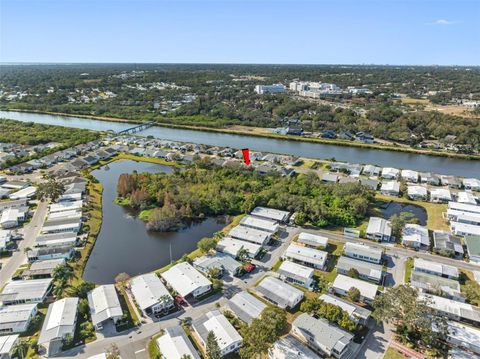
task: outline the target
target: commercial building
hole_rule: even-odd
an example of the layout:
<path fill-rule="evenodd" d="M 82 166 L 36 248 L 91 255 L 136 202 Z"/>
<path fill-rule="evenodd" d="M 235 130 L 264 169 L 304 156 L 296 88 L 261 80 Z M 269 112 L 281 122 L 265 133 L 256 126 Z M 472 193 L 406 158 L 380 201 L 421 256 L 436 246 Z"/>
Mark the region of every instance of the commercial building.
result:
<path fill-rule="evenodd" d="M 259 293 L 265 298 L 274 304 L 283 309 L 289 308 L 292 309 L 303 299 L 304 295 L 302 291 L 284 282 L 279 279 L 269 276 L 267 276 L 257 285 L 256 290 Z"/>
<path fill-rule="evenodd" d="M 387 242 L 392 240 L 392 230 L 390 221 L 384 219 L 379 217 L 370 217 L 368 225 L 366 231 L 366 237 L 371 240 L 374 240 L 379 242 L 383 241 L 387 241 Z"/>
<path fill-rule="evenodd" d="M 287 221 L 290 215 L 290 213 L 286 211 L 279 210 L 265 207 L 255 207 L 250 214 L 257 217 L 273 220 L 283 223 Z"/>
<path fill-rule="evenodd" d="M 75 331 L 77 316 L 77 310 L 79 298 L 68 297 L 68 298 L 61 299 L 49 305 L 48 309 L 38 340 L 38 345 L 45 350 L 46 357 L 57 354 L 62 350 L 63 342 L 67 337 L 71 337 L 73 339 Z"/>
<path fill-rule="evenodd" d="M 321 236 L 308 233 L 304 232 L 301 232 L 298 237 L 298 242 L 312 248 L 326 248 L 328 244 L 328 238 L 326 237 Z"/>
<path fill-rule="evenodd" d="M 228 254 L 235 258 L 237 257 L 240 250 L 246 250 L 250 258 L 255 258 L 260 252 L 262 246 L 248 242 L 234 239 L 230 237 L 225 237 L 217 243 L 217 250 L 224 253 Z"/>
<path fill-rule="evenodd" d="M 210 291 L 212 287 L 212 284 L 209 280 L 190 264 L 186 262 L 181 262 L 160 275 L 168 284 L 172 288 L 183 297 L 191 295 L 196 298 Z"/>
<path fill-rule="evenodd" d="M 32 303 L 30 304 L 25 304 L 2 306 L 0 308 L 0 335 L 7 335 L 15 333 L 21 333 L 26 332 L 28 328 L 32 319 L 37 313 L 37 303 Z"/>
<path fill-rule="evenodd" d="M 16 346 L 19 341 L 19 335 L 17 334 L 11 334 L 13 335 L 0 336 L 0 359 L 12 359 Z"/>
<path fill-rule="evenodd" d="M 52 282 L 52 278 L 48 278 L 44 279 L 24 280 L 12 281 L 6 284 L 0 296 L 0 301 L 5 305 L 25 304 L 32 303 L 42 303 L 46 298 L 51 288 Z"/>
<path fill-rule="evenodd" d="M 367 309 L 333 295 L 328 294 L 324 294 L 319 297 L 319 299 L 327 303 L 335 305 L 339 307 L 348 313 L 350 319 L 356 323 L 362 324 L 366 324 L 371 314 L 371 311 Z"/>
<path fill-rule="evenodd" d="M 360 243 L 350 242 L 346 242 L 344 249 L 344 255 L 348 257 L 364 261 L 379 264 L 381 263 L 383 251 L 379 249 Z"/>
<path fill-rule="evenodd" d="M 238 225 L 229 232 L 229 236 L 236 239 L 248 242 L 262 246 L 268 243 L 272 235 L 272 233 L 264 231 Z"/>
<path fill-rule="evenodd" d="M 175 305 L 172 297 L 167 289 L 158 276 L 154 273 L 147 273 L 133 278 L 130 282 L 130 288 L 133 296 L 140 309 L 148 315 L 153 315 L 167 311 Z"/>
<path fill-rule="evenodd" d="M 255 92 L 258 94 L 280 93 L 284 93 L 286 91 L 286 87 L 282 84 L 274 84 L 270 85 L 256 85 L 255 88 Z"/>
<path fill-rule="evenodd" d="M 288 246 L 288 247 L 282 257 L 293 262 L 299 263 L 303 265 L 317 269 L 323 270 L 325 268 L 327 259 L 328 253 L 323 251 L 308 247 L 297 245 L 293 243 Z"/>
<path fill-rule="evenodd" d="M 228 306 L 235 315 L 240 319 L 249 325 L 253 319 L 260 317 L 261 313 L 267 306 L 261 301 L 246 291 L 241 291 L 233 296 L 228 302 Z"/>
<path fill-rule="evenodd" d="M 241 225 L 245 227 L 247 227 L 271 233 L 275 233 L 279 230 L 279 225 L 277 221 L 269 219 L 252 216 L 248 215 L 241 219 L 240 224 Z"/>
<path fill-rule="evenodd" d="M 309 359 L 316 358 L 319 356 L 305 345 L 294 337 L 290 335 L 279 339 L 269 348 L 268 353 L 268 359 Z"/>
<path fill-rule="evenodd" d="M 414 263 L 413 270 L 417 272 L 421 272 L 434 275 L 441 277 L 458 280 L 459 276 L 459 271 L 457 267 L 452 266 L 422 259 L 423 258 L 415 258 Z"/>
<path fill-rule="evenodd" d="M 193 266 L 205 275 L 209 275 L 209 273 L 212 269 L 216 269 L 219 271 L 219 275 L 221 276 L 226 273 L 232 276 L 238 275 L 242 268 L 242 264 L 234 259 L 233 257 L 227 254 L 217 252 L 214 256 L 208 255 L 200 257 L 194 260 Z"/>
<path fill-rule="evenodd" d="M 337 272 L 348 276 L 350 270 L 353 269 L 357 271 L 360 279 L 371 281 L 378 284 L 382 282 L 383 276 L 382 266 L 381 265 L 363 261 L 344 256 L 341 256 L 338 260 L 336 268 L 337 268 Z"/>
<path fill-rule="evenodd" d="M 89 305 L 92 322 L 96 329 L 97 330 L 102 330 L 106 323 L 110 321 L 115 323 L 123 317 L 123 313 L 115 287 L 113 284 L 99 286 L 89 292 L 87 296 Z"/>
<path fill-rule="evenodd" d="M 408 247 L 417 248 L 421 248 L 422 246 L 426 247 L 430 246 L 430 241 L 428 231 L 426 227 L 416 224 L 407 223 L 402 231 L 402 244 Z"/>
<path fill-rule="evenodd" d="M 375 298 L 378 290 L 378 286 L 365 281 L 353 278 L 340 274 L 335 278 L 332 287 L 333 291 L 339 295 L 346 296 L 351 288 L 357 288 L 360 292 L 360 301 L 365 302 L 363 303 L 371 304 Z"/>
<path fill-rule="evenodd" d="M 164 329 L 164 334 L 157 338 L 156 343 L 161 352 L 162 358 L 175 359 L 181 359 L 186 357 L 190 357 L 192 359 L 200 359 L 199 355 L 192 344 L 184 330 L 180 325 L 169 327 Z"/>
<path fill-rule="evenodd" d="M 237 351 L 240 347 L 243 341 L 241 336 L 224 315 L 217 310 L 214 310 L 203 315 L 197 319 L 192 321 L 192 327 L 197 334 L 203 347 L 206 348 L 208 334 L 211 330 L 215 335 L 222 357 L 230 353 Z"/>
<path fill-rule="evenodd" d="M 349 356 L 350 351 L 350 346 L 353 340 L 353 335 L 331 324 L 325 319 L 321 318 L 317 319 L 305 313 L 303 313 L 294 320 L 292 324 L 292 333 L 307 344 L 312 349 L 326 356 L 333 357 L 339 359 Z"/>
<path fill-rule="evenodd" d="M 281 279 L 294 284 L 300 285 L 308 289 L 312 288 L 314 270 L 311 268 L 292 262 L 288 260 L 284 260 L 277 271 Z"/>

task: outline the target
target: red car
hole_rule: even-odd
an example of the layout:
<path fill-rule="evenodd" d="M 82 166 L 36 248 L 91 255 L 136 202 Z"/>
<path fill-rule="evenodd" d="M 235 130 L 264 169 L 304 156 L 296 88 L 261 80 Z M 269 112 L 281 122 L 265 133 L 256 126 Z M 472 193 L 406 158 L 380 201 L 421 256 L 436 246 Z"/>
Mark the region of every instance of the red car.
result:
<path fill-rule="evenodd" d="M 255 265 L 249 262 L 248 262 L 244 264 L 243 269 L 246 273 L 250 273 L 256 268 Z"/>
<path fill-rule="evenodd" d="M 186 305 L 186 303 L 182 296 L 178 295 L 176 296 L 175 297 L 175 302 L 179 305 Z"/>

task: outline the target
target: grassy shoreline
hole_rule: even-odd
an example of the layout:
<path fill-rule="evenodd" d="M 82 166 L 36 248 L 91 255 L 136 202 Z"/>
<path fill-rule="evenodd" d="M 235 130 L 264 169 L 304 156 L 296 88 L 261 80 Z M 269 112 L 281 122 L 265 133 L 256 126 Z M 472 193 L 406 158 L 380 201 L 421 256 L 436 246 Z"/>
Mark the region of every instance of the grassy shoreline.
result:
<path fill-rule="evenodd" d="M 354 147 L 366 149 L 383 150 L 387 151 L 409 153 L 423 155 L 471 160 L 480 160 L 480 155 L 472 155 L 444 152 L 436 152 L 428 150 L 423 150 L 406 147 L 400 147 L 393 145 L 367 144 L 353 141 L 334 139 L 312 138 L 299 137 L 270 133 L 265 133 L 254 131 L 247 131 L 236 128 L 215 128 L 203 126 L 197 126 L 156 122 L 156 126 L 160 127 L 186 129 L 190 130 L 238 135 L 245 136 L 251 136 L 278 139 L 292 141 L 306 142 L 349 147 Z M 74 117 L 104 121 L 109 122 L 116 122 L 137 124 L 145 122 L 144 121 L 102 116 L 73 114 L 45 111 L 18 109 L 1 109 L 5 111 L 44 114 L 57 116 Z M 256 127 L 251 128 L 256 130 Z"/>

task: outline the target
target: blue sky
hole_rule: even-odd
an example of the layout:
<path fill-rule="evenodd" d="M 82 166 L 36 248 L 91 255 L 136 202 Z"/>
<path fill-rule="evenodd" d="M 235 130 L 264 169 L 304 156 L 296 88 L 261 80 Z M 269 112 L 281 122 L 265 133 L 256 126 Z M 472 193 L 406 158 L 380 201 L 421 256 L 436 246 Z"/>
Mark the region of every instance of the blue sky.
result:
<path fill-rule="evenodd" d="M 215 63 L 297 63 L 320 64 L 398 64 L 480 65 L 480 1 L 444 0 L 380 0 L 376 1 L 358 0 L 321 0 L 317 1 L 273 0 L 217 1 L 207 0 L 0 0 L 0 62 L 152 62 Z"/>

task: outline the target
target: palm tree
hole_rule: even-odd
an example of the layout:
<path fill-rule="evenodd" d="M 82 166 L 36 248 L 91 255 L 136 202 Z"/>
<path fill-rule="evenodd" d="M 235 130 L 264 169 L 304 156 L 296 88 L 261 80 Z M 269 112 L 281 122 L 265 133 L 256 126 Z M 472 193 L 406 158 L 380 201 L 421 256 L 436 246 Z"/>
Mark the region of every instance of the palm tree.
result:
<path fill-rule="evenodd" d="M 29 342 L 25 340 L 22 340 L 18 341 L 14 348 L 14 352 L 18 355 L 19 359 L 23 359 L 25 358 L 30 345 L 29 346 Z"/>
<path fill-rule="evenodd" d="M 74 273 L 72 269 L 67 265 L 59 265 L 54 269 L 53 273 L 53 277 L 55 285 L 53 290 L 53 294 L 57 297 L 62 297 L 65 290 L 68 286 L 68 282 L 74 277 Z"/>

